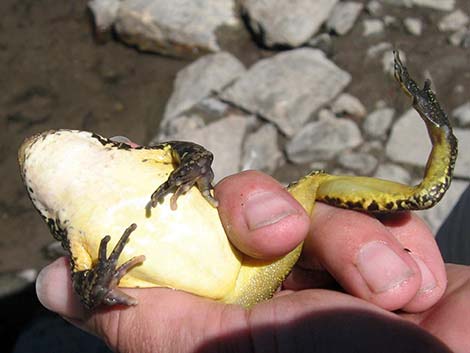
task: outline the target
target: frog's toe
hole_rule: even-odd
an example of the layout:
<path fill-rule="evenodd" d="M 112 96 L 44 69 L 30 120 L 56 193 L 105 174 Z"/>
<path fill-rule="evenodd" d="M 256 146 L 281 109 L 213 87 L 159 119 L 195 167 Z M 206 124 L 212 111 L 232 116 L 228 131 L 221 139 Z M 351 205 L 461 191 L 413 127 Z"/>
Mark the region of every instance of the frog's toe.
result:
<path fill-rule="evenodd" d="M 106 256 L 107 243 L 111 240 L 109 236 L 105 236 L 101 241 L 99 249 L 98 261 L 91 269 L 75 272 L 72 275 L 74 288 L 87 308 L 94 308 L 102 304 L 111 305 L 121 304 L 124 305 L 133 305 L 137 304 L 137 300 L 129 296 L 117 288 L 120 279 L 134 267 L 142 263 L 145 259 L 144 255 L 134 257 L 129 260 L 116 269 L 118 260 L 128 240 L 131 233 L 136 229 L 136 225 L 132 224 L 125 231 L 108 258 Z"/>

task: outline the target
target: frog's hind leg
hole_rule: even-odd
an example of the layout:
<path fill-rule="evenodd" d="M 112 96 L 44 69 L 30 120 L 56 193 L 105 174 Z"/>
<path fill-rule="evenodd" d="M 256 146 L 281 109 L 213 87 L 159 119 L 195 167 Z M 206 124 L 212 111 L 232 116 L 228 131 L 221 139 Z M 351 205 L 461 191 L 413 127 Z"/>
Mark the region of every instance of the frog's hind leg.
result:
<path fill-rule="evenodd" d="M 171 209 L 175 210 L 177 207 L 177 200 L 179 196 L 187 192 L 192 187 L 196 185 L 204 198 L 213 206 L 217 207 L 218 203 L 212 195 L 213 189 L 212 182 L 214 175 L 211 166 L 213 159 L 213 154 L 201 146 L 190 142 L 175 141 L 164 143 L 170 146 L 173 159 L 177 166 L 170 174 L 166 182 L 159 186 L 157 190 L 151 195 L 151 206 L 156 207 L 157 203 L 165 196 L 174 190 L 170 203 Z"/>
<path fill-rule="evenodd" d="M 448 118 L 440 106 L 430 86 L 430 82 L 426 81 L 422 90 L 410 76 L 406 68 L 401 61 L 398 52 L 394 52 L 395 58 L 394 65 L 396 78 L 404 92 L 412 98 L 413 107 L 425 122 L 432 145 L 432 149 L 428 159 L 423 180 L 416 186 L 410 186 L 375 178 L 344 176 L 335 176 L 322 173 L 308 176 L 304 179 L 313 178 L 318 186 L 316 193 L 316 199 L 337 206 L 351 209 L 362 210 L 370 212 L 388 212 L 408 210 L 417 210 L 430 208 L 440 200 L 450 185 L 454 166 L 457 155 L 457 140 L 453 134 Z"/>
<path fill-rule="evenodd" d="M 135 266 L 141 264 L 145 259 L 144 255 L 137 256 L 132 258 L 116 269 L 118 260 L 128 240 L 131 233 L 136 229 L 136 225 L 134 223 L 126 229 L 118 242 L 109 257 L 107 259 L 107 245 L 110 240 L 109 234 L 101 240 L 99 250 L 97 263 L 91 269 L 75 272 L 72 275 L 73 285 L 75 290 L 86 307 L 91 309 L 102 304 L 111 305 L 121 304 L 129 306 L 137 304 L 137 300 L 117 288 L 120 280 L 125 274 Z"/>

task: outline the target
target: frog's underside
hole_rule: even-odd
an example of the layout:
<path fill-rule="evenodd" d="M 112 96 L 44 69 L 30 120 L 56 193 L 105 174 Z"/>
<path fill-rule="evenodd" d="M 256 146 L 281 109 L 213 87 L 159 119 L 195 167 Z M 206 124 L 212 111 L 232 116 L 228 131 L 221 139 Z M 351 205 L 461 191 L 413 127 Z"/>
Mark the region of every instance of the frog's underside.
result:
<path fill-rule="evenodd" d="M 123 143 L 118 143 L 89 132 L 65 130 L 44 132 L 27 139 L 20 148 L 19 159 L 22 176 L 32 202 L 48 225 L 55 238 L 61 241 L 70 256 L 74 287 L 85 305 L 90 308 L 103 304 L 136 304 L 135 300 L 117 288 L 118 284 L 124 287 L 140 287 L 163 286 L 179 289 L 227 303 L 237 303 L 248 307 L 271 296 L 296 262 L 301 250 L 301 245 L 284 257 L 273 261 L 260 261 L 243 256 L 227 240 L 216 209 L 217 202 L 212 195 L 212 154 L 200 146 L 189 142 L 173 141 L 150 147 L 133 148 Z M 403 89 L 413 100 L 413 105 L 425 122 L 433 145 L 423 181 L 414 187 L 369 177 L 335 176 L 320 172 L 311 173 L 288 187 L 289 191 L 310 214 L 316 201 L 322 201 L 336 206 L 370 212 L 391 212 L 429 208 L 439 201 L 449 186 L 457 153 L 457 143 L 446 115 L 441 109 L 427 80 L 422 90 L 414 83 L 396 53 L 395 58 L 395 76 Z M 107 247 L 109 241 L 114 249 L 108 256 Z"/>

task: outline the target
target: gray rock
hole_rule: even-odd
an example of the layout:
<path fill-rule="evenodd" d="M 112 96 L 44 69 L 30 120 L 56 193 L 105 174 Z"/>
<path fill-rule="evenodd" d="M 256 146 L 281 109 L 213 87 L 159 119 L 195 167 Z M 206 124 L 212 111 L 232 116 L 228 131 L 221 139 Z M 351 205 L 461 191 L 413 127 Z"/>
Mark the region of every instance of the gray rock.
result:
<path fill-rule="evenodd" d="M 460 152 L 457 159 L 454 172 L 455 176 L 465 178 L 470 178 L 470 154 L 467 152 L 470 151 L 470 130 L 468 129 L 454 128 L 454 133 L 458 140 L 458 148 Z"/>
<path fill-rule="evenodd" d="M 168 120 L 163 126 L 163 121 L 160 127 L 158 141 L 169 140 L 171 136 L 177 135 L 183 133 L 187 130 L 190 131 L 199 129 L 203 128 L 206 124 L 201 116 L 194 114 L 190 114 L 188 115 L 181 115 L 176 118 Z M 156 141 L 152 141 L 152 143 Z"/>
<path fill-rule="evenodd" d="M 221 98 L 275 123 L 286 135 L 291 136 L 298 131 L 315 111 L 338 95 L 351 80 L 351 76 L 325 57 L 324 53 L 317 49 L 303 48 L 277 54 L 273 57 L 259 61 L 255 64 L 231 86 L 221 93 Z"/>
<path fill-rule="evenodd" d="M 460 126 L 465 126 L 470 125 L 470 101 L 469 101 L 464 104 L 454 109 L 451 113 L 452 118 L 456 120 Z"/>
<path fill-rule="evenodd" d="M 213 92 L 217 92 L 240 76 L 246 71 L 242 63 L 232 55 L 224 52 L 203 56 L 178 72 L 174 84 L 174 89 L 165 109 L 163 121 L 165 123 L 172 118 L 177 116 L 190 108 L 195 104 L 207 97 Z"/>
<path fill-rule="evenodd" d="M 469 183 L 464 181 L 454 180 L 451 185 L 448 191 L 437 205 L 430 209 L 418 212 L 419 215 L 424 219 L 431 229 L 434 234 L 436 234 L 438 230 L 449 214 L 452 210 L 455 205 L 458 201 L 461 195 L 465 190 L 468 187 Z"/>
<path fill-rule="evenodd" d="M 418 18 L 413 18 L 409 17 L 404 19 L 403 23 L 407 32 L 413 35 L 417 36 L 421 35 L 422 31 L 423 25 L 422 21 Z"/>
<path fill-rule="evenodd" d="M 470 30 L 465 28 L 463 28 L 459 30 L 450 35 L 448 39 L 451 44 L 455 46 L 460 46 L 464 48 L 469 48 L 470 46 Z"/>
<path fill-rule="evenodd" d="M 331 106 L 331 110 L 338 116 L 342 116 L 351 117 L 357 119 L 361 119 L 367 114 L 366 109 L 359 99 L 347 93 L 341 93 Z"/>
<path fill-rule="evenodd" d="M 116 20 L 118 11 L 120 6 L 120 0 L 92 0 L 87 4 L 93 14 L 95 24 L 100 31 L 105 31 L 111 27 Z"/>
<path fill-rule="evenodd" d="M 424 123 L 418 113 L 414 110 L 410 109 L 397 120 L 392 129 L 390 137 L 386 147 L 386 155 L 392 160 L 396 162 L 401 162 L 424 167 L 426 163 L 431 146 Z"/>
<path fill-rule="evenodd" d="M 469 23 L 469 18 L 466 13 L 459 9 L 457 9 L 442 18 L 438 23 L 438 27 L 440 31 L 456 31 L 466 27 L 465 26 Z"/>
<path fill-rule="evenodd" d="M 384 53 L 386 51 L 391 51 L 393 48 L 392 44 L 388 42 L 381 42 L 379 43 L 374 45 L 368 48 L 367 53 L 368 54 L 366 54 L 368 58 L 376 58 L 380 55 Z"/>
<path fill-rule="evenodd" d="M 286 145 L 286 152 L 289 160 L 298 163 L 308 163 L 320 160 L 324 160 L 332 158 L 339 152 L 349 148 L 355 147 L 362 143 L 361 132 L 355 123 L 348 119 L 336 118 L 331 112 L 323 111 L 319 113 L 320 120 L 306 124 Z"/>
<path fill-rule="evenodd" d="M 366 176 L 371 174 L 377 166 L 378 162 L 377 158 L 372 155 L 362 152 L 356 152 L 348 151 L 344 153 L 341 153 L 337 160 L 341 167 L 351 170 L 360 175 Z"/>
<path fill-rule="evenodd" d="M 280 164 L 283 159 L 283 155 L 279 148 L 277 141 L 277 130 L 272 124 L 264 124 L 255 132 L 247 136 L 243 147 L 243 151 L 241 169 L 246 170 L 251 169 L 263 171 L 267 173 L 272 173 Z"/>
<path fill-rule="evenodd" d="M 392 122 L 395 113 L 394 109 L 390 108 L 382 108 L 374 111 L 369 114 L 365 119 L 363 125 L 364 132 L 369 136 L 376 138 L 384 138 Z"/>
<path fill-rule="evenodd" d="M 375 35 L 383 33 L 385 25 L 384 24 L 380 19 L 367 19 L 363 21 L 363 28 L 364 26 L 363 34 L 364 36 L 368 36 Z"/>
<path fill-rule="evenodd" d="M 333 10 L 326 23 L 327 29 L 334 32 L 339 35 L 343 35 L 349 32 L 353 26 L 361 12 L 364 6 L 362 3 L 351 1 L 344 1 L 336 4 Z"/>
<path fill-rule="evenodd" d="M 221 49 L 218 42 L 221 30 L 234 31 L 242 27 L 235 10 L 234 0 L 175 0 L 171 1 L 163 0 L 122 0 L 115 24 L 115 28 L 120 37 L 129 44 L 138 46 L 142 50 L 158 52 L 174 56 L 187 57 L 199 56 L 204 53 L 217 51 Z"/>
<path fill-rule="evenodd" d="M 366 10 L 370 15 L 375 16 L 381 16 L 383 11 L 383 7 L 380 1 L 372 0 L 366 4 Z"/>
<path fill-rule="evenodd" d="M 286 1 L 280 0 L 240 0 L 242 10 L 247 16 L 249 24 L 252 30 L 263 42 L 268 47 L 279 45 L 287 45 L 293 47 L 300 46 L 316 33 L 325 20 L 327 19 L 331 11 L 338 0 L 319 0 L 315 1 L 307 0 Z"/>
<path fill-rule="evenodd" d="M 330 34 L 326 33 L 322 33 L 313 37 L 308 41 L 307 46 L 319 49 L 324 52 L 327 56 L 331 56 L 333 53 L 333 42 L 332 37 Z"/>
<path fill-rule="evenodd" d="M 448 11 L 452 11 L 454 8 L 455 4 L 455 0 L 412 0 L 413 4 L 417 6 L 419 6 L 431 8 L 437 10 Z"/>
<path fill-rule="evenodd" d="M 169 138 L 173 140 L 182 140 L 191 141 L 202 145 L 214 153 L 214 157 L 213 168 L 216 182 L 224 177 L 240 171 L 242 143 L 247 129 L 248 120 L 245 116 L 235 115 L 231 115 L 197 130 L 185 130 Z"/>
<path fill-rule="evenodd" d="M 404 184 L 410 184 L 411 180 L 411 176 L 409 172 L 404 168 L 396 164 L 390 163 L 385 163 L 379 165 L 374 175 L 375 179 L 376 178 L 398 182 Z"/>

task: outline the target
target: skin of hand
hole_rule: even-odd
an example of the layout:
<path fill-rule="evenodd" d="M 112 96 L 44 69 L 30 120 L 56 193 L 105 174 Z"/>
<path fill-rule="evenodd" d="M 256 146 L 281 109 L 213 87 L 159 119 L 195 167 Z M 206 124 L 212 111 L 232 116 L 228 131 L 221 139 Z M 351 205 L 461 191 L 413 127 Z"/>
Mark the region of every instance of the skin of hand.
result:
<path fill-rule="evenodd" d="M 470 268 L 456 265 L 445 266 L 433 237 L 427 227 L 416 215 L 408 213 L 378 218 L 349 210 L 343 210 L 317 203 L 311 220 L 302 208 L 277 181 L 259 172 L 249 171 L 226 178 L 216 186 L 216 198 L 220 201 L 219 212 L 226 231 L 234 245 L 250 256 L 268 259 L 288 252 L 305 239 L 304 250 L 300 260 L 275 297 L 248 310 L 234 305 L 227 305 L 179 291 L 164 288 L 124 289 L 140 302 L 135 307 L 103 308 L 88 313 L 73 292 L 67 259 L 62 258 L 43 269 L 37 280 L 37 294 L 42 304 L 77 326 L 103 339 L 113 351 L 126 352 L 311 352 L 359 351 L 364 352 L 468 352 L 470 319 Z"/>

